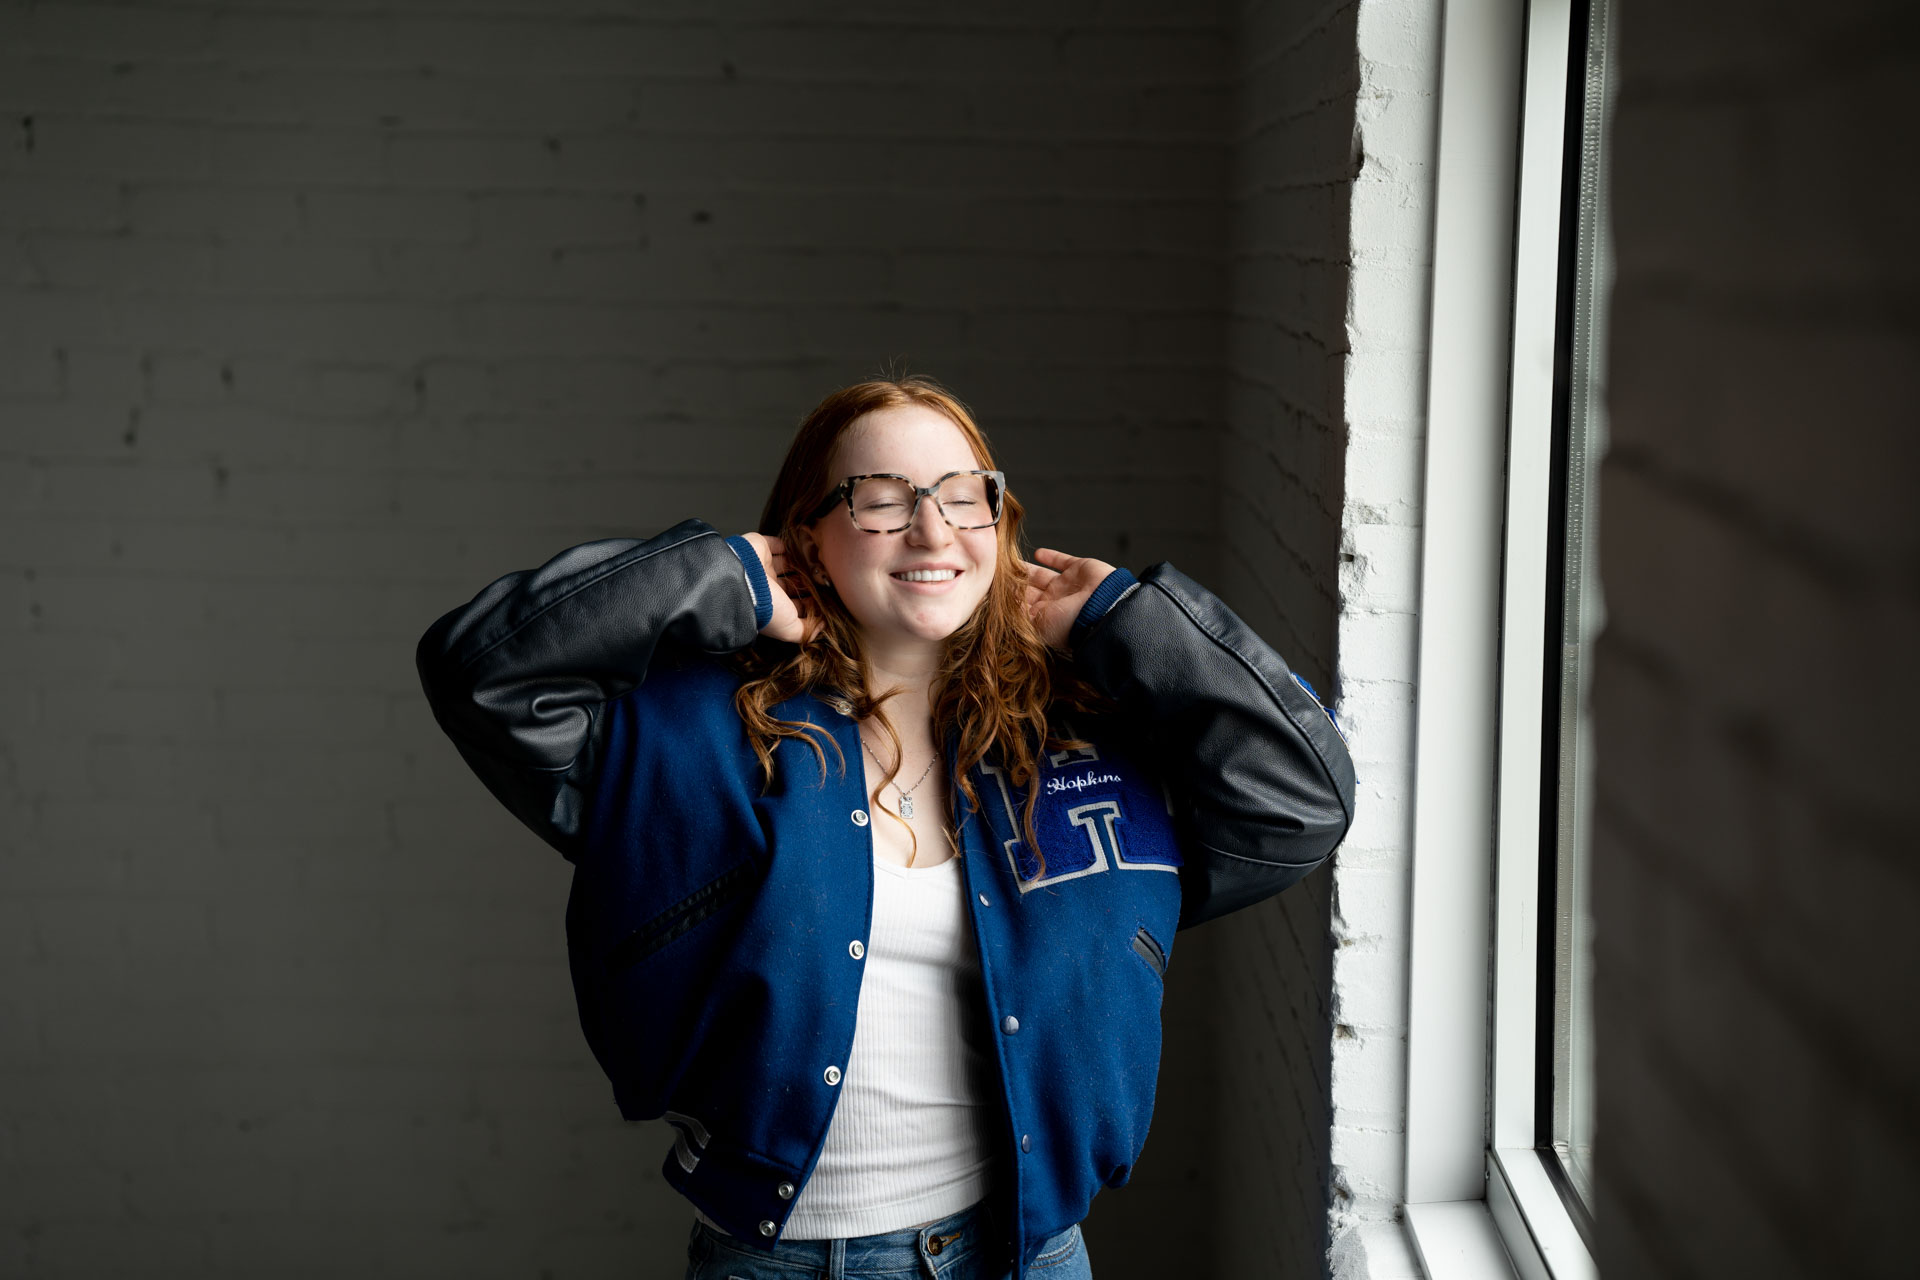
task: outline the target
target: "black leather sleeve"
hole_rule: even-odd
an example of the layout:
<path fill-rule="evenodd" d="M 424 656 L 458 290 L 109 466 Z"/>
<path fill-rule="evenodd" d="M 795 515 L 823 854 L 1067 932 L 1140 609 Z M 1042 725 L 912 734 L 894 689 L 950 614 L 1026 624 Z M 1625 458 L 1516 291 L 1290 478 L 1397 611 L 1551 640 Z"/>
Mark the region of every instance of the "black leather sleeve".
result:
<path fill-rule="evenodd" d="M 417 645 L 416 662 L 433 715 L 489 790 L 526 824 L 571 860 L 577 852 L 585 788 L 593 778 L 603 730 L 603 705 L 642 683 L 657 646 L 667 643 L 710 653 L 730 652 L 749 645 L 756 633 L 754 602 L 741 562 L 715 529 L 690 519 L 648 540 L 610 539 L 573 546 L 536 569 L 507 574 L 434 623 Z"/>
<path fill-rule="evenodd" d="M 1139 585 L 1118 601 L 1075 646 L 1076 661 L 1095 686 L 1114 699 L 1166 779 L 1193 844 L 1183 875 L 1182 928 L 1244 907 L 1282 891 L 1329 857 L 1352 823 L 1356 783 L 1350 755 L 1326 712 L 1293 678 L 1286 662 L 1216 597 L 1165 562 L 1142 573 Z"/>

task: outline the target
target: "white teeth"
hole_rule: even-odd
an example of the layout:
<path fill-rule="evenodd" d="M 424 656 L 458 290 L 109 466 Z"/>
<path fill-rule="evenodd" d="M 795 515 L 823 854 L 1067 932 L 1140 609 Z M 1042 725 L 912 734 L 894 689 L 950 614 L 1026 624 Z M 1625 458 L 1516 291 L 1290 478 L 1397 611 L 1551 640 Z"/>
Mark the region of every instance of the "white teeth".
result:
<path fill-rule="evenodd" d="M 934 570 L 910 571 L 891 575 L 901 580 L 913 582 L 929 582 L 950 580 L 957 576 L 957 571 L 950 570 Z"/>

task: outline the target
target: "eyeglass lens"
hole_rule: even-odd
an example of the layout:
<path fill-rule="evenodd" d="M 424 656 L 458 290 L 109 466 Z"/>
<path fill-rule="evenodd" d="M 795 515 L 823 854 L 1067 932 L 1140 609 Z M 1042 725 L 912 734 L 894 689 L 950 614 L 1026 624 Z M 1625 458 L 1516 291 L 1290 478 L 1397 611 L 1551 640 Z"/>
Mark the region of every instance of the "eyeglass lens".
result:
<path fill-rule="evenodd" d="M 911 525 L 915 512 L 915 492 L 905 481 L 883 477 L 870 477 L 857 482 L 851 493 L 851 506 L 855 525 L 865 531 L 890 532 L 902 530 Z M 935 492 L 938 508 L 949 524 L 960 529 L 983 528 L 997 523 L 1000 512 L 999 488 L 990 477 L 966 474 L 947 477 Z"/>

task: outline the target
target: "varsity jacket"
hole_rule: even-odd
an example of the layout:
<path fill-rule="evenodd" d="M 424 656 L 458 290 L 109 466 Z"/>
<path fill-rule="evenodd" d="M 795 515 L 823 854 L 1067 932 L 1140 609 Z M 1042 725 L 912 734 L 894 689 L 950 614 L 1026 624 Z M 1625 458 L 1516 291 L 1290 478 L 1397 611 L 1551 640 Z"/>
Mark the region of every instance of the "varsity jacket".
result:
<path fill-rule="evenodd" d="M 781 740 L 768 784 L 731 700 L 741 678 L 724 657 L 752 643 L 771 615 L 771 593 L 752 547 L 691 519 L 652 538 L 593 541 L 496 581 L 433 624 L 417 646 L 417 665 L 435 717 L 490 792 L 573 864 L 566 937 L 581 1026 L 627 1120 L 667 1119 L 676 1133 L 663 1165 L 668 1182 L 747 1247 L 776 1242 L 819 1154 L 849 1060 L 874 888 L 868 806 L 857 726 L 835 690 L 813 690 L 773 708 L 777 718 L 810 721 L 828 734 L 824 765 L 803 740 Z M 1162 986 L 1176 931 L 1270 897 L 1327 859 L 1351 823 L 1353 766 L 1332 718 L 1279 656 L 1207 590 L 1163 562 L 1139 575 L 1116 569 L 1092 595 L 1071 630 L 1070 656 L 1113 709 L 1059 720 L 1055 731 L 1092 745 L 1042 754 L 1035 851 L 1021 833 L 1023 794 L 992 759 L 972 770 L 979 808 L 949 787 L 998 1071 L 1005 1259 L 1019 1280 L 1047 1238 L 1082 1220 L 1099 1188 L 1125 1184 L 1147 1136 L 1160 1054 Z"/>

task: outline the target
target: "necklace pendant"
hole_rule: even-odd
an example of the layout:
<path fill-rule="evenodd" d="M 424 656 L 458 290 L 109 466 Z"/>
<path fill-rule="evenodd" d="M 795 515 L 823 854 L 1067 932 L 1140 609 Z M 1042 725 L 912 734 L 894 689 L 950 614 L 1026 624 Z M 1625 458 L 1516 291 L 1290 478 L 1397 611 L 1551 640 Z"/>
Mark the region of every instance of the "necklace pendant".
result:
<path fill-rule="evenodd" d="M 914 814 L 914 804 L 911 796 L 906 793 L 900 793 L 899 809 L 900 815 L 904 818 L 911 818 Z"/>

